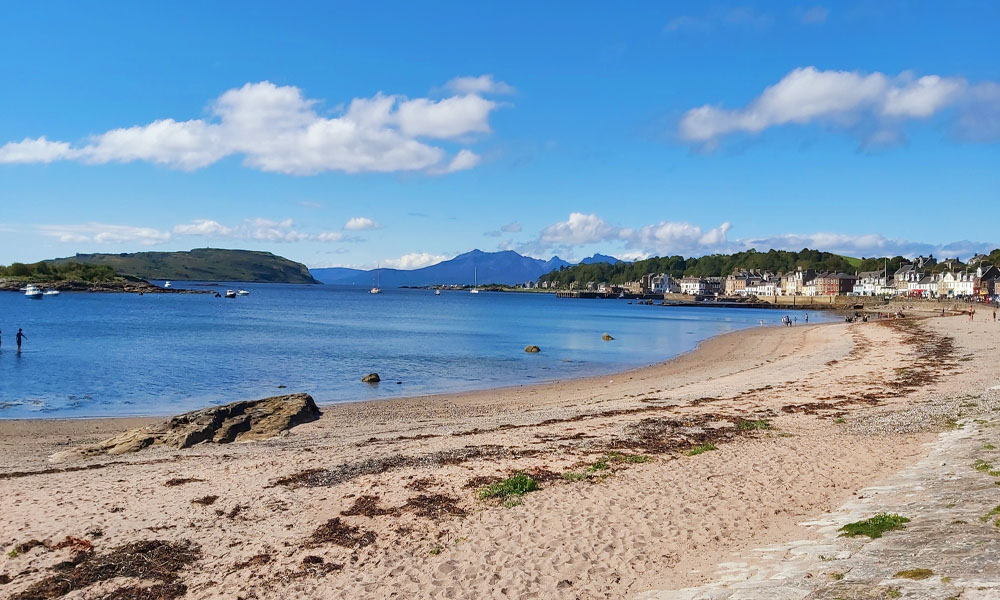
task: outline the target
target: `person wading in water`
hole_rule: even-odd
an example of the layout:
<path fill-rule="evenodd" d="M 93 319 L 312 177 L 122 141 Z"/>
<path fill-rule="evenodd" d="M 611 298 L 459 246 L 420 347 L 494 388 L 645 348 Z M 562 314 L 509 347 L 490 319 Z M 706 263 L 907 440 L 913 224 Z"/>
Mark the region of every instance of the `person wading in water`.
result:
<path fill-rule="evenodd" d="M 27 336 L 23 333 L 22 329 L 19 328 L 16 335 L 16 339 L 17 351 L 20 352 L 22 343 L 22 338 L 27 340 Z"/>

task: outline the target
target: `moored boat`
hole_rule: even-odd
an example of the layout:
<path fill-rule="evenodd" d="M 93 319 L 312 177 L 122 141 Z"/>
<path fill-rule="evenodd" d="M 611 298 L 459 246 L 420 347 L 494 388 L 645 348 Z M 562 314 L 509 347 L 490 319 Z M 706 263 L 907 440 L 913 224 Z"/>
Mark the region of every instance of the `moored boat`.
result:
<path fill-rule="evenodd" d="M 225 293 L 225 298 L 236 298 L 237 294 L 234 290 L 227 290 Z"/>
<path fill-rule="evenodd" d="M 59 290 L 52 289 L 48 289 L 44 291 L 43 295 L 46 296 L 56 296 L 60 294 Z"/>
<path fill-rule="evenodd" d="M 44 296 L 42 290 L 33 285 L 29 284 L 25 289 L 25 296 L 34 299 L 40 299 Z"/>

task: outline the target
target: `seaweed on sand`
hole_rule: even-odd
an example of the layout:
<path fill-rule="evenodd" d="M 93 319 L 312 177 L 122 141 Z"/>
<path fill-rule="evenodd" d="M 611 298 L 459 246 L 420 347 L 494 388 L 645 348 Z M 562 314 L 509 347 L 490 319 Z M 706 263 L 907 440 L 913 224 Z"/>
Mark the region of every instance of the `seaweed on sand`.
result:
<path fill-rule="evenodd" d="M 132 586 L 112 593 L 111 598 L 149 598 L 159 600 L 167 600 L 179 597 L 186 592 L 186 587 L 178 581 L 180 571 L 198 560 L 201 555 L 200 548 L 191 542 L 169 542 L 162 540 L 146 540 L 122 545 L 104 554 L 80 553 L 71 561 L 61 564 L 57 572 L 11 597 L 11 600 L 46 600 L 61 597 L 75 590 L 82 589 L 95 583 L 121 577 L 158 581 L 158 585 L 147 588 Z"/>
<path fill-rule="evenodd" d="M 363 495 L 356 498 L 352 506 L 339 514 L 345 516 L 359 516 L 372 517 L 398 514 L 399 510 L 396 508 L 383 508 L 379 506 L 380 502 L 380 497 L 373 495 Z"/>
<path fill-rule="evenodd" d="M 456 498 L 442 494 L 423 494 L 409 499 L 403 508 L 413 510 L 417 516 L 436 520 L 445 516 L 463 516 L 467 514 L 465 510 L 458 505 Z"/>
<path fill-rule="evenodd" d="M 359 527 L 346 524 L 340 518 L 336 517 L 328 521 L 316 529 L 307 542 L 307 547 L 317 547 L 327 543 L 331 543 L 348 548 L 358 548 L 370 545 L 375 542 L 375 534 L 370 531 L 361 531 Z"/>

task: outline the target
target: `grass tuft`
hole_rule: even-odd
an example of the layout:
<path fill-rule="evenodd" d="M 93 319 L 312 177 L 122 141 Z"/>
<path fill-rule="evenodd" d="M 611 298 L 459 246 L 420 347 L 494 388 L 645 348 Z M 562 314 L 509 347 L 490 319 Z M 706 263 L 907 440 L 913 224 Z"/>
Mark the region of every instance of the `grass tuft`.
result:
<path fill-rule="evenodd" d="M 772 429 L 771 423 L 767 420 L 761 419 L 753 420 L 741 419 L 737 421 L 737 427 L 739 431 L 745 431 L 768 430 Z"/>
<path fill-rule="evenodd" d="M 980 518 L 980 522 L 985 522 L 994 517 L 1000 514 L 1000 506 L 997 506 L 987 513 Z"/>
<path fill-rule="evenodd" d="M 872 539 L 880 538 L 882 534 L 886 532 L 903 528 L 904 524 L 910 522 L 910 519 L 897 514 L 879 513 L 874 516 L 864 520 L 847 524 L 840 529 L 843 533 L 842 535 L 849 537 L 864 535 Z"/>
<path fill-rule="evenodd" d="M 981 459 L 977 459 L 973 464 L 973 467 L 976 471 L 985 472 L 993 470 L 993 465 L 986 461 Z"/>
<path fill-rule="evenodd" d="M 926 579 L 933 576 L 933 571 L 925 568 L 918 568 L 916 569 L 910 569 L 897 572 L 894 576 L 896 578 L 902 578 L 916 580 Z"/>
<path fill-rule="evenodd" d="M 504 500 L 513 496 L 522 496 L 530 492 L 536 491 L 540 489 L 538 483 L 524 472 L 519 472 L 505 480 L 492 484 L 480 489 L 478 494 L 480 499 L 492 499 L 494 498 Z"/>
<path fill-rule="evenodd" d="M 706 452 L 711 451 L 717 450 L 717 448 L 712 442 L 708 442 L 695 447 L 691 449 L 687 454 L 689 456 L 695 456 Z"/>

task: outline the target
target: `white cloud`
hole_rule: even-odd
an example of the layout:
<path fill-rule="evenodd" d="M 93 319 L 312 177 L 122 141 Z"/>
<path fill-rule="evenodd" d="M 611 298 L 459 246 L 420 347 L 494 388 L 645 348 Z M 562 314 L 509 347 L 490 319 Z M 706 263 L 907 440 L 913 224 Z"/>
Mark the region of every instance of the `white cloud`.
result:
<path fill-rule="evenodd" d="M 404 134 L 414 137 L 447 138 L 455 138 L 475 133 L 491 133 L 488 117 L 497 104 L 476 95 L 464 95 L 451 97 L 436 101 L 424 98 L 410 100 L 399 102 L 395 118 Z"/>
<path fill-rule="evenodd" d="M 701 227 L 684 222 L 662 221 L 656 224 L 644 226 L 636 230 L 626 230 L 628 234 L 626 246 L 644 252 L 652 252 L 662 254 L 673 254 L 686 253 L 696 249 L 704 249 L 709 250 L 726 246 L 728 242 L 727 233 L 731 227 L 727 221 L 718 227 L 703 231 Z"/>
<path fill-rule="evenodd" d="M 804 11 L 801 16 L 801 22 L 807 24 L 822 24 L 827 20 L 830 11 L 826 7 L 820 6 L 814 6 Z"/>
<path fill-rule="evenodd" d="M 64 160 L 74 158 L 76 153 L 67 142 L 51 142 L 43 136 L 36 139 L 26 138 L 20 142 L 10 142 L 0 148 L 0 163 L 48 163 L 58 160 Z"/>
<path fill-rule="evenodd" d="M 198 219 L 189 223 L 176 225 L 173 229 L 174 234 L 181 235 L 220 236 L 228 236 L 234 232 L 233 228 L 226 227 L 214 220 Z"/>
<path fill-rule="evenodd" d="M 998 246 L 994 243 L 973 242 L 965 240 L 941 244 L 934 244 L 902 239 L 888 238 L 880 234 L 844 234 L 828 232 L 800 234 L 795 233 L 749 238 L 738 242 L 742 248 L 800 250 L 805 247 L 852 256 L 892 256 L 901 255 L 909 258 L 918 255 L 934 254 L 940 257 L 968 257 L 977 253 L 989 252 Z"/>
<path fill-rule="evenodd" d="M 377 229 L 381 227 L 378 223 L 371 219 L 366 217 L 355 217 L 348 220 L 344 226 L 344 229 L 353 231 L 370 230 Z"/>
<path fill-rule="evenodd" d="M 830 232 L 791 233 L 732 239 L 728 236 L 733 226 L 727 221 L 709 230 L 686 222 L 664 221 L 635 228 L 614 226 L 595 214 L 572 213 L 567 221 L 559 222 L 544 229 L 536 240 L 517 246 L 520 252 L 539 257 L 548 257 L 554 252 L 574 256 L 577 247 L 603 243 L 619 248 L 601 248 L 600 252 L 609 252 L 621 258 L 631 259 L 678 254 L 686 256 L 701 256 L 712 253 L 728 253 L 750 249 L 765 251 L 772 249 L 797 251 L 808 248 L 854 256 L 913 256 L 932 253 L 939 256 L 967 256 L 992 250 L 997 244 L 963 241 L 940 244 L 933 244 L 889 238 L 879 234 L 846 234 Z"/>
<path fill-rule="evenodd" d="M 500 237 L 507 233 L 518 233 L 522 231 L 522 228 L 520 223 L 516 221 L 501 226 L 499 230 L 493 230 L 485 232 L 484 235 L 490 237 Z M 512 242 L 506 241 L 500 244 L 502 250 L 510 249 L 511 243 Z"/>
<path fill-rule="evenodd" d="M 94 243 L 99 244 L 138 243 L 144 245 L 151 245 L 165 242 L 170 240 L 172 233 L 147 227 L 140 227 L 94 223 L 72 225 L 40 225 L 36 227 L 42 235 L 55 238 L 60 242 L 69 243 Z"/>
<path fill-rule="evenodd" d="M 344 237 L 343 233 L 339 232 L 331 231 L 323 232 L 317 235 L 316 238 L 318 241 L 327 242 L 336 242 L 343 241 Z"/>
<path fill-rule="evenodd" d="M 457 77 L 451 80 L 445 85 L 446 89 L 463 94 L 513 94 L 516 90 L 511 86 L 504 82 L 495 80 L 492 74 L 476 76 Z"/>
<path fill-rule="evenodd" d="M 410 253 L 397 258 L 388 258 L 383 261 L 383 264 L 388 267 L 407 270 L 420 268 L 436 264 L 450 258 L 444 255 L 436 255 L 428 253 Z"/>
<path fill-rule="evenodd" d="M 433 174 L 449 173 L 471 169 L 478 165 L 482 161 L 480 156 L 467 149 L 462 149 L 456 154 L 444 169 L 437 171 L 429 171 Z"/>
<path fill-rule="evenodd" d="M 264 242 L 292 242 L 309 241 L 330 242 L 351 241 L 342 232 L 328 231 L 313 234 L 299 231 L 292 219 L 277 220 L 262 218 L 244 219 L 240 225 L 226 226 L 214 220 L 200 219 L 174 226 L 173 231 L 174 235 L 243 239 Z"/>
<path fill-rule="evenodd" d="M 730 29 L 760 31 L 768 29 L 773 21 L 772 16 L 749 7 L 732 7 L 714 6 L 706 13 L 700 16 L 682 15 L 672 18 L 664 27 L 664 31 L 671 33 L 689 32 L 694 33 L 704 33 L 721 29 Z"/>
<path fill-rule="evenodd" d="M 434 175 L 475 167 L 480 158 L 465 147 L 451 155 L 444 147 L 428 144 L 424 139 L 468 140 L 473 136 L 490 133 L 489 116 L 499 105 L 471 91 L 437 100 L 380 94 L 352 100 L 342 114 L 327 119 L 316 112 L 317 100 L 305 98 L 299 88 L 262 81 L 226 91 L 211 106 L 213 118 L 178 121 L 171 118 L 160 119 L 148 124 L 116 129 L 92 137 L 80 146 L 41 137 L 8 143 L 0 148 L 0 163 L 45 163 L 57 160 L 76 160 L 89 164 L 142 161 L 185 170 L 201 169 L 231 155 L 242 155 L 244 165 L 264 171 L 304 176 L 328 171 L 365 172 L 423 171 Z"/>
<path fill-rule="evenodd" d="M 536 255 L 551 251 L 555 249 L 567 253 L 573 252 L 574 247 L 602 243 L 619 243 L 627 249 L 642 253 L 672 254 L 698 252 L 705 249 L 722 248 L 728 246 L 727 233 L 732 226 L 727 222 L 715 228 L 706 230 L 686 222 L 664 221 L 636 228 L 621 227 L 610 223 L 595 214 L 571 213 L 566 221 L 558 222 L 543 229 L 536 240 L 522 245 L 521 249 Z"/>
<path fill-rule="evenodd" d="M 590 244 L 620 237 L 622 229 L 608 223 L 603 219 L 594 214 L 571 213 L 566 221 L 558 222 L 543 229 L 538 240 L 544 245 L 562 245 L 566 246 Z"/>
<path fill-rule="evenodd" d="M 738 132 L 757 134 L 769 128 L 782 125 L 820 123 L 857 130 L 866 137 L 886 139 L 901 139 L 900 126 L 906 119 L 926 119 L 950 107 L 957 107 L 967 115 L 972 109 L 971 101 L 994 84 L 988 83 L 972 86 L 963 78 L 932 75 L 915 78 L 908 71 L 893 77 L 878 72 L 867 74 L 851 71 L 818 70 L 814 67 L 796 68 L 743 108 L 733 110 L 707 105 L 691 109 L 681 119 L 678 128 L 680 139 L 712 148 L 721 137 Z"/>

